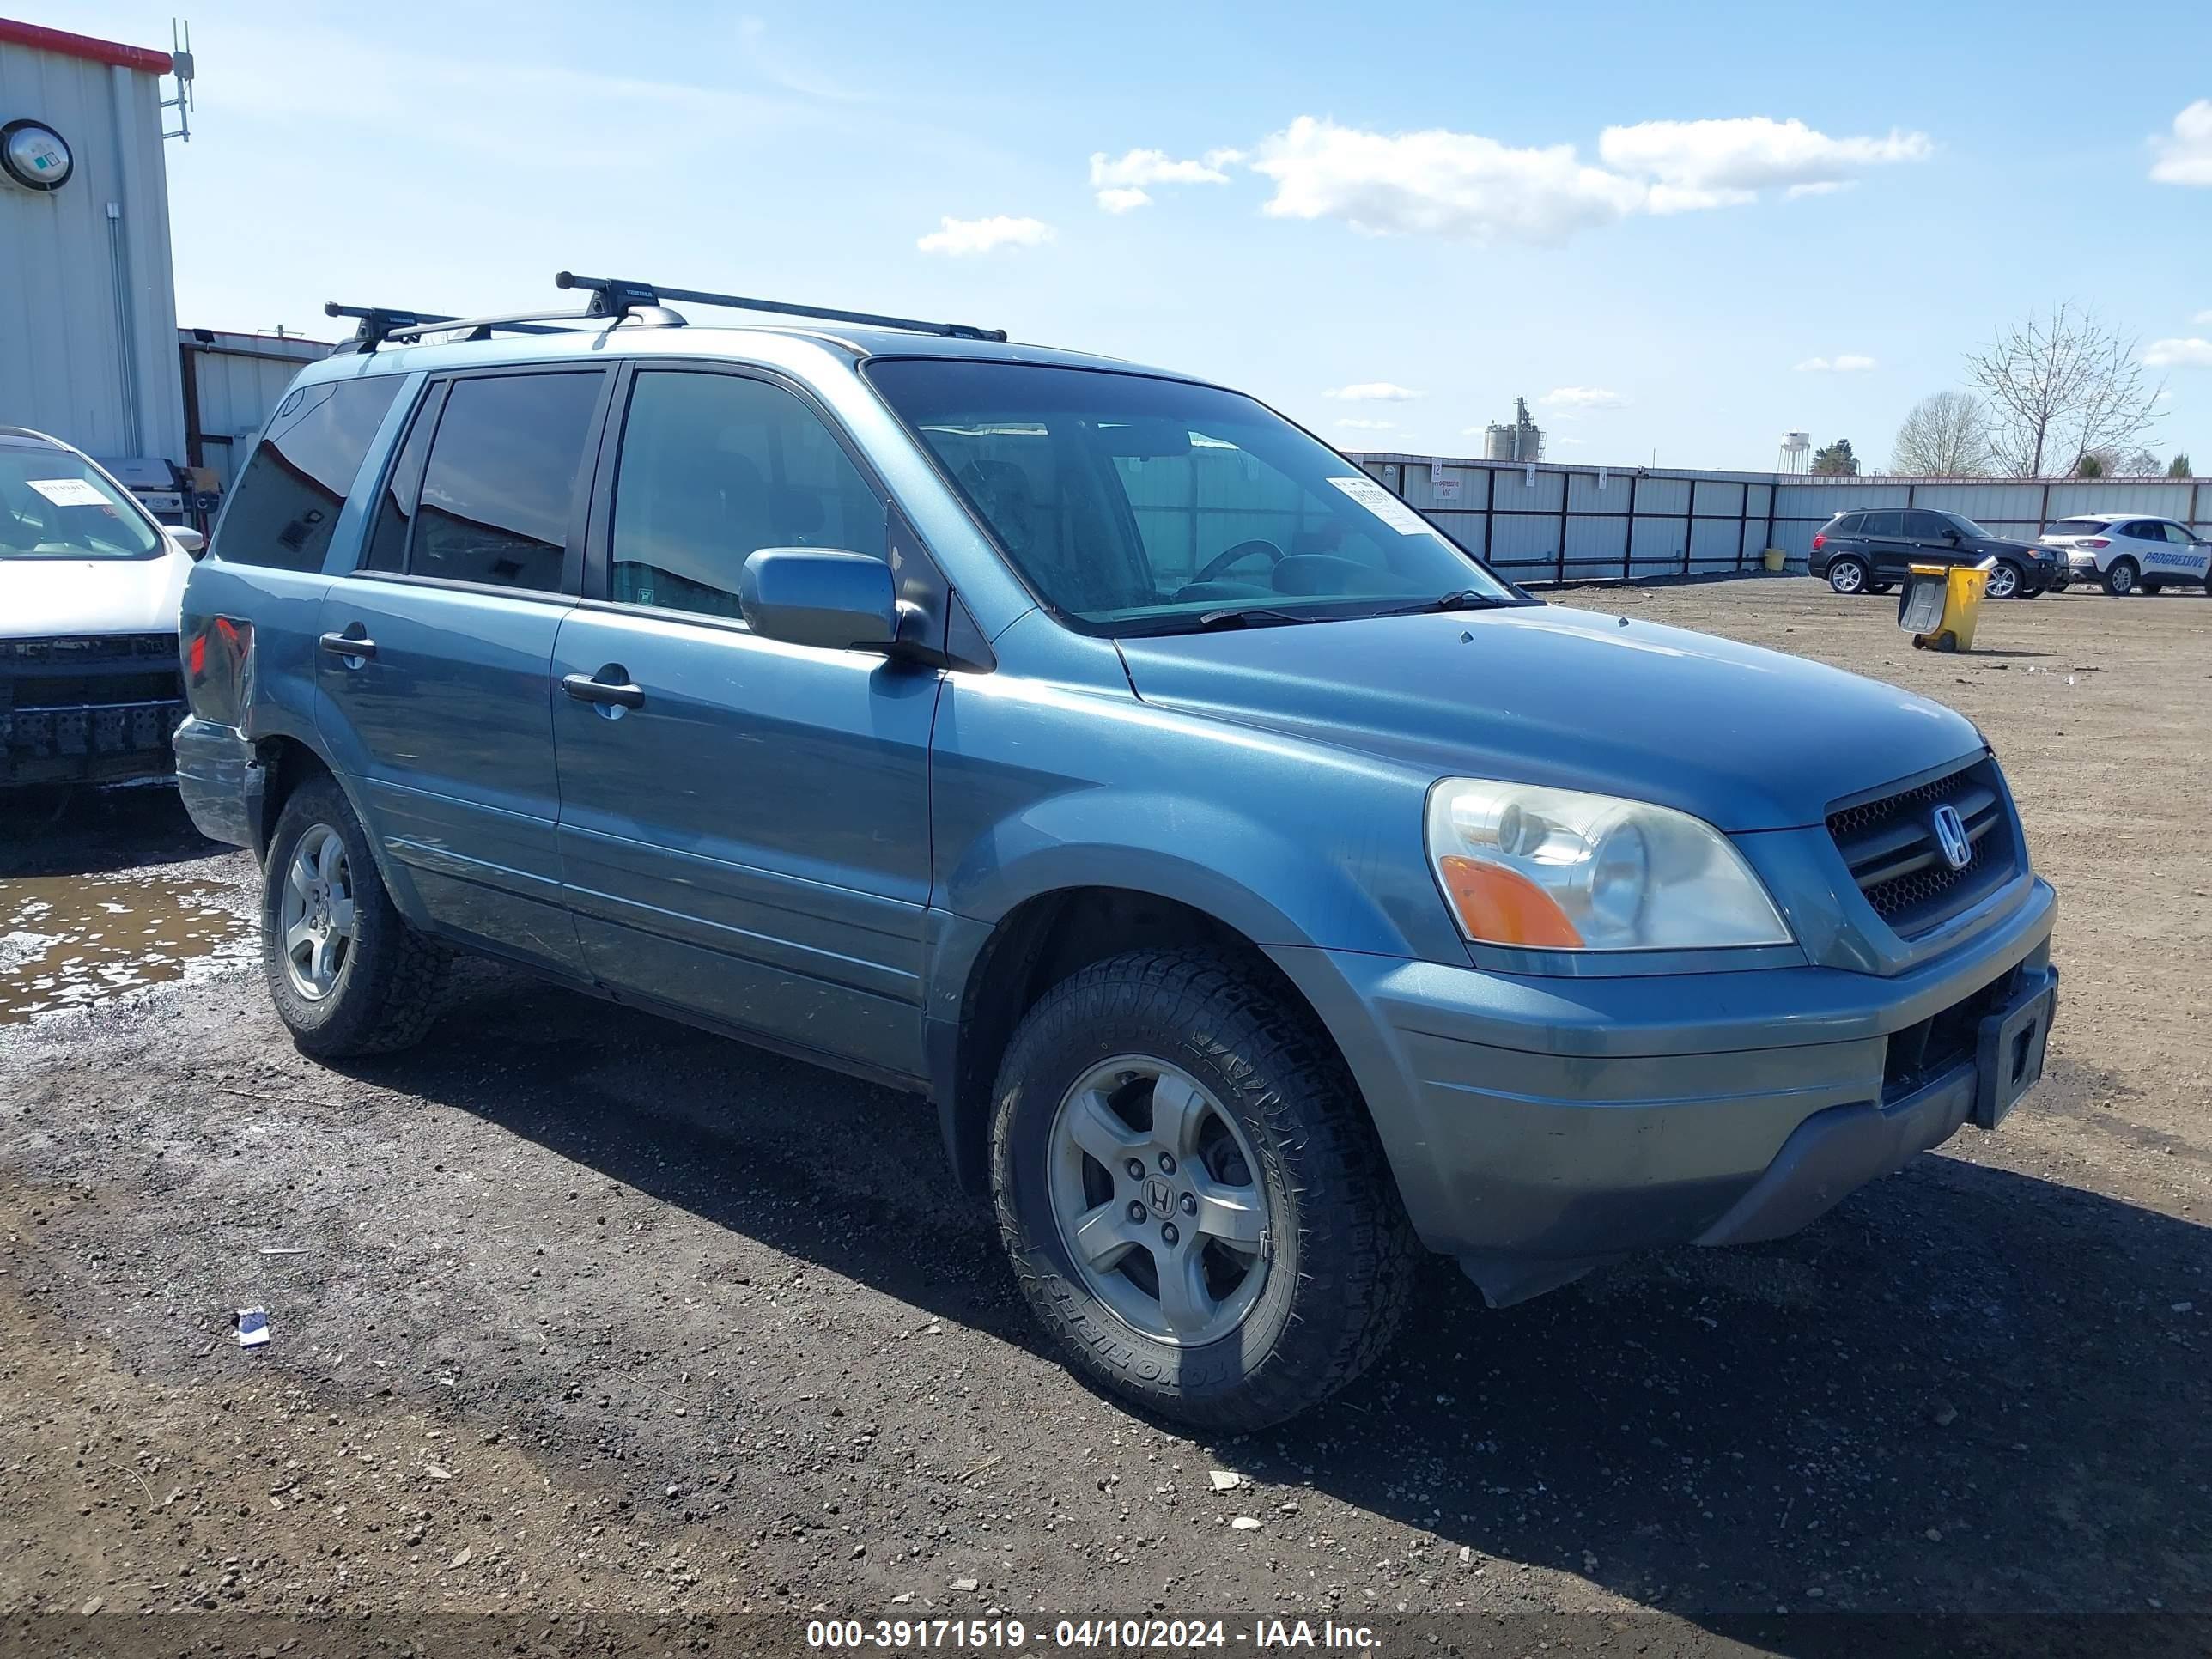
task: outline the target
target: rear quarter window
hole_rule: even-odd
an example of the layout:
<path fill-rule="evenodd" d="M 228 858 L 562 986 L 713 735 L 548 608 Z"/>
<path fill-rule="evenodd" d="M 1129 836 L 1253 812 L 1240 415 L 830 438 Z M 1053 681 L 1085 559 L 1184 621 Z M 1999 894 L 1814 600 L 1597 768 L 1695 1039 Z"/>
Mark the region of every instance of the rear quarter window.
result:
<path fill-rule="evenodd" d="M 400 384 L 399 375 L 383 375 L 295 387 L 279 404 L 235 486 L 218 527 L 211 554 L 224 562 L 304 571 L 320 569 L 349 490 Z"/>

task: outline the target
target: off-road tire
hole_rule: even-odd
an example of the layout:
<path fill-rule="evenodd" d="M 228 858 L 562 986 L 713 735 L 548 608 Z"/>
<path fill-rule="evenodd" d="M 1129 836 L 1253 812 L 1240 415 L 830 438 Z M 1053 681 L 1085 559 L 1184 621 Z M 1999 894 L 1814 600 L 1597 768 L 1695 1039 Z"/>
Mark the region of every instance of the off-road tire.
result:
<path fill-rule="evenodd" d="M 2136 588 L 2140 580 L 2140 570 L 2132 559 L 2124 556 L 2117 560 L 2103 573 L 2102 584 L 2106 594 L 2112 597 L 2126 597 Z"/>
<path fill-rule="evenodd" d="M 302 1053 L 321 1060 L 389 1053 L 411 1047 L 422 1038 L 439 1013 L 450 953 L 443 945 L 411 927 L 394 908 L 382 882 L 365 833 L 337 783 L 325 775 L 306 781 L 286 799 L 268 848 L 263 875 L 262 948 L 264 973 L 276 1012 Z M 319 823 L 335 829 L 344 843 L 358 920 L 351 953 L 332 993 L 319 1000 L 304 998 L 289 981 L 283 956 L 282 896 L 290 860 L 300 839 Z"/>
<path fill-rule="evenodd" d="M 1323 1032 L 1251 975 L 1205 951 L 1137 951 L 1089 966 L 1044 994 L 1018 1025 L 999 1072 L 991 1136 L 992 1185 L 1002 1242 L 1028 1301 L 1078 1374 L 1158 1415 L 1210 1431 L 1240 1432 L 1266 1428 L 1304 1412 L 1351 1382 L 1387 1349 L 1404 1314 L 1419 1250 L 1365 1106 Z M 1065 1094 L 1090 1067 L 1123 1054 L 1166 1060 L 1199 1081 L 1236 1120 L 1260 1160 L 1253 1176 L 1272 1218 L 1268 1276 L 1256 1302 L 1237 1328 L 1201 1347 L 1163 1343 L 1123 1322 L 1082 1282 L 1053 1215 L 1045 1164 L 1054 1121 Z"/>

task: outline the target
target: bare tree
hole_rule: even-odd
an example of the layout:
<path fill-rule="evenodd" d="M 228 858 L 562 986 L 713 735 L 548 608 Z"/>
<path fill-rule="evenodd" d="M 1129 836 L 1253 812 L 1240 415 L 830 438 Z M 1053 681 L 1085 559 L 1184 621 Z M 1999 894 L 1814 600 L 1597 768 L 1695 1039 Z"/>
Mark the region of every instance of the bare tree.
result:
<path fill-rule="evenodd" d="M 2113 476 L 2148 477 L 2159 475 L 2165 471 L 2166 464 L 2155 453 L 2148 448 L 2139 447 L 2122 455 Z"/>
<path fill-rule="evenodd" d="M 2162 386 L 2146 383 L 2134 339 L 2109 331 L 2094 313 L 2068 302 L 2041 319 L 2035 315 L 1996 333 L 1987 348 L 1966 355 L 1967 380 L 1986 395 L 1994 417 L 1991 449 L 1999 467 L 2018 477 L 2060 476 L 2075 472 L 2084 455 L 2097 448 L 2124 447 L 2149 429 L 2160 416 L 2154 406 Z"/>
<path fill-rule="evenodd" d="M 1897 475 L 1925 477 L 1986 477 L 1991 462 L 1989 410 L 1977 396 L 1960 391 L 1947 391 L 1923 397 L 1910 409 L 1893 441 L 1890 471 Z"/>

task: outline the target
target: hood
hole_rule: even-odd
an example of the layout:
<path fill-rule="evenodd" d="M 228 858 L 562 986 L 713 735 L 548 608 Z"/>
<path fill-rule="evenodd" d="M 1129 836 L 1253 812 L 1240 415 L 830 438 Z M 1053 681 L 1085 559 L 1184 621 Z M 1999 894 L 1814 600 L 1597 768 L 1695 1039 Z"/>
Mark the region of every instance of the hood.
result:
<path fill-rule="evenodd" d="M 0 557 L 0 638 L 18 639 L 96 634 L 176 632 L 182 589 L 192 563 L 190 556 L 171 545 L 161 554 L 144 559 L 79 559 Z"/>
<path fill-rule="evenodd" d="M 1833 800 L 1979 753 L 1985 745 L 1971 722 L 1944 707 L 1890 685 L 1787 655 L 1635 619 L 1548 605 L 1242 629 L 1121 641 L 1132 684 L 1139 698 L 1360 750 L 1436 771 L 1583 789 L 1669 805 L 1733 832 L 1819 824 Z"/>

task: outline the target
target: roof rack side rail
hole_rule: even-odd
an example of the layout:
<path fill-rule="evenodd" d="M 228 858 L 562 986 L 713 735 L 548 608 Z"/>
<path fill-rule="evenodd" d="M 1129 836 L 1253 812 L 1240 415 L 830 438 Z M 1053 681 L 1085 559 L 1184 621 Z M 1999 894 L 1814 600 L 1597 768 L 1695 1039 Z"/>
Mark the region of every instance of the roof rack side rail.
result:
<path fill-rule="evenodd" d="M 639 283 L 623 279 L 586 277 L 564 270 L 556 274 L 555 284 L 562 289 L 579 289 L 594 293 L 594 310 L 605 304 L 615 314 L 636 305 L 652 306 L 671 300 L 931 334 L 947 337 L 1002 343 L 1008 338 L 1006 331 L 956 323 L 935 322 Z"/>
<path fill-rule="evenodd" d="M 325 315 L 360 319 L 354 337 L 337 348 L 337 351 L 372 352 L 388 340 L 404 339 L 424 334 L 465 328 L 476 331 L 471 337 L 486 339 L 494 327 L 502 331 L 536 334 L 554 334 L 566 331 L 558 328 L 531 326 L 524 321 L 499 319 L 471 319 L 397 308 L 352 307 L 332 301 L 324 307 Z"/>

